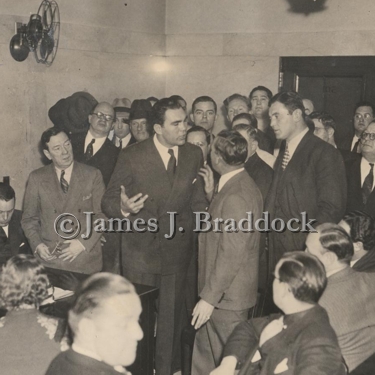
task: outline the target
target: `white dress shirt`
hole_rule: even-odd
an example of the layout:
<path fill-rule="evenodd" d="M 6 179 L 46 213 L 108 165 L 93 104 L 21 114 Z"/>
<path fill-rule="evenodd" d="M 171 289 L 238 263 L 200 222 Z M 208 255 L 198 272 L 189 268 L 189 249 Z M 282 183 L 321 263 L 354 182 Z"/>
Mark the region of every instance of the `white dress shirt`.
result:
<path fill-rule="evenodd" d="M 74 162 L 72 162 L 72 163 L 68 168 L 64 169 L 59 169 L 59 168 L 55 166 L 55 170 L 57 174 L 58 181 L 60 181 L 61 175 L 61 171 L 63 170 L 65 171 L 64 178 L 70 186 L 70 183 L 73 167 Z"/>
<path fill-rule="evenodd" d="M 128 144 L 130 141 L 131 137 L 131 133 L 128 134 L 128 135 L 123 138 L 122 139 L 122 148 L 125 148 Z M 114 136 L 114 143 L 116 147 L 119 147 L 120 145 L 120 138 L 119 138 L 116 136 Z"/>
<path fill-rule="evenodd" d="M 355 145 L 359 140 L 360 142 L 360 138 L 359 138 L 355 135 L 354 135 L 351 146 L 351 150 L 352 152 Z"/>
<path fill-rule="evenodd" d="M 5 225 L 7 226 L 3 226 L 2 228 L 4 231 L 8 239 L 9 237 L 9 225 Z"/>
<path fill-rule="evenodd" d="M 289 161 L 291 160 L 299 144 L 304 136 L 308 133 L 309 129 L 307 126 L 305 130 L 304 130 L 294 137 L 288 142 L 287 141 L 289 156 Z"/>
<path fill-rule="evenodd" d="M 171 156 L 168 152 L 169 148 L 161 144 L 157 138 L 157 136 L 155 133 L 153 140 L 157 150 L 161 157 L 164 164 L 166 171 L 167 169 L 169 160 Z M 175 146 L 170 149 L 173 149 L 175 158 L 176 158 L 176 165 L 178 165 L 178 146 Z"/>
<path fill-rule="evenodd" d="M 95 137 L 91 134 L 90 129 L 87 133 L 85 140 L 84 150 L 84 154 L 86 152 L 87 146 L 91 143 L 92 139 L 96 138 L 95 139 L 95 141 L 93 145 L 93 155 L 95 155 L 103 145 L 107 137 L 95 138 Z"/>
<path fill-rule="evenodd" d="M 361 186 L 363 186 L 364 181 L 366 177 L 369 173 L 371 169 L 370 162 L 369 162 L 363 157 L 362 157 L 360 166 L 361 174 Z M 374 179 L 372 189 L 374 189 L 375 183 L 375 178 Z M 375 164 L 375 163 L 371 163 L 374 164 L 374 169 L 373 171 L 375 177 Z"/>
<path fill-rule="evenodd" d="M 228 181 L 236 175 L 245 170 L 243 169 L 245 168 L 239 168 L 239 169 L 229 172 L 221 176 L 218 185 L 218 192 L 222 191 L 221 190 Z"/>

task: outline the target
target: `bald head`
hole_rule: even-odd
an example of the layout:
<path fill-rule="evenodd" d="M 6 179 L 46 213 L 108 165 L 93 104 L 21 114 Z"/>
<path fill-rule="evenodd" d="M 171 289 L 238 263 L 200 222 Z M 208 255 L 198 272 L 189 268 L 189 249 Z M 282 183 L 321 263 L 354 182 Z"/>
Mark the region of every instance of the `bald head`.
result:
<path fill-rule="evenodd" d="M 368 126 L 363 132 L 361 136 L 361 144 L 362 154 L 367 161 L 371 163 L 375 163 L 375 139 L 371 140 L 373 139 L 370 138 L 375 137 L 375 122 L 371 122 Z"/>
<path fill-rule="evenodd" d="M 90 129 L 90 133 L 96 138 L 100 138 L 107 137 L 109 133 L 112 128 L 115 116 L 115 113 L 113 108 L 109 103 L 105 102 L 100 102 L 95 108 L 93 112 L 89 116 Z"/>

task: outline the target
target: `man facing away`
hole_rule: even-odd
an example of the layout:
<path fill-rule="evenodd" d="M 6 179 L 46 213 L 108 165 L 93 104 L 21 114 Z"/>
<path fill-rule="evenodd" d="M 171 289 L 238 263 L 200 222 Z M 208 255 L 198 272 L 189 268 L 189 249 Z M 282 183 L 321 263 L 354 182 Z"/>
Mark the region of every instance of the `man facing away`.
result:
<path fill-rule="evenodd" d="M 44 154 L 52 163 L 36 170 L 30 174 L 25 194 L 22 227 L 36 257 L 44 266 L 89 274 L 100 271 L 102 267 L 101 233 L 96 232 L 87 222 L 86 212 L 93 212 L 93 220 L 106 218 L 101 211 L 100 202 L 105 189 L 100 171 L 95 168 L 74 161 L 71 142 L 66 133 L 56 128 L 51 128 L 42 133 L 41 144 Z"/>
<path fill-rule="evenodd" d="M 199 147 L 186 143 L 187 119 L 185 111 L 177 100 L 163 98 L 153 106 L 155 135 L 122 151 L 111 180 L 102 202 L 103 209 L 109 218 L 128 219 L 133 223 L 157 221 L 156 228 L 145 228 L 144 223 L 139 230 L 122 234 L 122 254 L 124 275 L 133 282 L 159 287 L 155 366 L 157 375 L 169 375 L 180 368 L 180 346 L 181 331 L 187 319 L 184 307 L 186 274 L 193 254 L 193 227 L 194 219 L 193 212 L 205 211 L 207 203 L 203 187 L 203 180 L 198 174 L 203 164 L 202 152 Z"/>
<path fill-rule="evenodd" d="M 199 275 L 198 279 L 200 299 L 193 312 L 192 324 L 198 331 L 196 335 L 193 354 L 192 375 L 207 374 L 215 368 L 219 363 L 225 343 L 235 326 L 242 321 L 247 320 L 249 309 L 255 305 L 257 297 L 259 249 L 260 232 L 255 231 L 251 232 L 248 223 L 241 228 L 238 223 L 242 219 L 246 219 L 248 211 L 252 213 L 254 221 L 260 218 L 263 205 L 262 196 L 257 186 L 244 169 L 244 164 L 247 158 L 247 142 L 237 131 L 222 131 L 217 136 L 212 147 L 211 158 L 213 167 L 221 176 L 218 185 L 217 192 L 210 205 L 209 212 L 211 219 L 234 220 L 237 224 L 229 230 L 224 223 L 220 232 L 210 231 L 199 233 L 199 256 L 198 261 Z"/>

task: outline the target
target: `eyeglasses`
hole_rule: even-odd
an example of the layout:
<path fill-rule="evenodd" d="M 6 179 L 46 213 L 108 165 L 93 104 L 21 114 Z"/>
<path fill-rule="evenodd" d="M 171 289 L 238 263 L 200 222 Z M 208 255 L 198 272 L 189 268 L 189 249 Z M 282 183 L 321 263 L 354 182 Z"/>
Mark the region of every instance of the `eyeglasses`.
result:
<path fill-rule="evenodd" d="M 104 114 L 100 112 L 96 113 L 92 113 L 92 114 L 97 116 L 98 118 L 102 120 L 103 119 L 108 122 L 113 121 L 114 117 L 113 116 Z"/>
<path fill-rule="evenodd" d="M 372 133 L 364 132 L 361 134 L 361 138 L 362 140 L 366 140 L 368 139 L 372 141 L 374 141 L 375 139 L 375 133 Z"/>
<path fill-rule="evenodd" d="M 365 113 L 364 115 L 360 114 L 355 114 L 354 118 L 357 120 L 366 119 L 366 120 L 371 119 L 374 117 L 369 113 Z"/>

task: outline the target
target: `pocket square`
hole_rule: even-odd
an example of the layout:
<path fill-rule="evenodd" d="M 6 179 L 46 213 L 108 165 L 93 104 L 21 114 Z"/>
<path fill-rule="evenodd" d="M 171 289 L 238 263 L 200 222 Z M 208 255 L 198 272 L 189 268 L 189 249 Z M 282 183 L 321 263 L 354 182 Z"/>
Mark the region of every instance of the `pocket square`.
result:
<path fill-rule="evenodd" d="M 90 199 L 92 196 L 92 194 L 87 195 L 89 196 L 84 196 L 82 200 L 84 201 Z"/>
<path fill-rule="evenodd" d="M 192 182 L 193 185 L 197 180 L 196 177 Z"/>
<path fill-rule="evenodd" d="M 288 358 L 284 358 L 276 367 L 274 371 L 274 374 L 279 374 L 288 370 L 289 369 L 287 364 L 288 360 Z"/>

